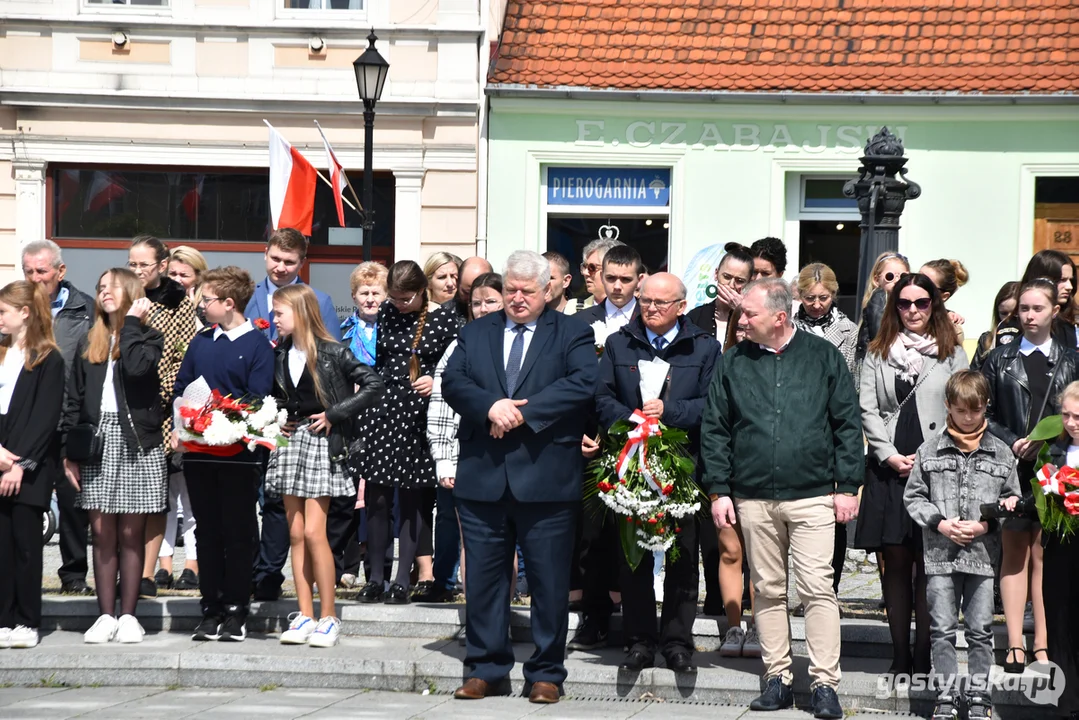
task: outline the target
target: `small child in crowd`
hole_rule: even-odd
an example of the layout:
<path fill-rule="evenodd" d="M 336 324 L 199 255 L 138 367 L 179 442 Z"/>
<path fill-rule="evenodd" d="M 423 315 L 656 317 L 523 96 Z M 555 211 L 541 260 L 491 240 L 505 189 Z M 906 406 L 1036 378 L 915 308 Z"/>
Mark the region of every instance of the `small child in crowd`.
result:
<path fill-rule="evenodd" d="M 258 448 L 253 452 L 246 449 L 230 458 L 195 452 L 185 453 L 184 467 L 192 508 L 198 520 L 195 531 L 199 552 L 202 619 L 192 636 L 194 640 L 244 641 L 251 586 L 251 572 L 257 543 L 258 527 L 256 513 L 264 449 Z M 245 318 L 244 311 L 256 288 L 249 274 L 239 267 L 229 266 L 208 271 L 203 277 L 201 302 L 208 326 L 193 337 L 180 369 L 173 393 L 181 397 L 188 386 L 202 376 L 211 388 L 234 398 L 265 398 L 273 391 L 274 356 L 270 341 Z M 173 448 L 179 447 L 178 437 L 173 434 Z"/>
<path fill-rule="evenodd" d="M 924 549 L 931 631 L 933 681 L 938 697 L 932 720 L 956 720 L 961 691 L 965 695 L 971 720 L 993 717 L 988 682 L 993 660 L 993 560 L 1000 552 L 1000 530 L 996 520 L 982 520 L 980 505 L 996 503 L 1011 511 L 1018 501 L 1019 486 L 1011 447 L 988 432 L 985 414 L 990 393 L 986 377 L 975 371 L 966 370 L 955 373 L 946 383 L 947 428 L 920 445 L 903 495 L 906 507 L 913 520 L 923 528 Z M 961 684 L 955 646 L 959 608 L 963 613 L 968 653 L 968 677 Z"/>

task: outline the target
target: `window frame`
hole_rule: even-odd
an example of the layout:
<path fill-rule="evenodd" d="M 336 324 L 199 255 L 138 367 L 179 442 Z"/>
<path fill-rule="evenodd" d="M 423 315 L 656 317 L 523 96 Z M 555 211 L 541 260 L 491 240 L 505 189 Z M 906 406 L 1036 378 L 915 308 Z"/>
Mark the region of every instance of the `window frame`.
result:
<path fill-rule="evenodd" d="M 371 0 L 361 0 L 363 5 L 361 9 L 357 10 L 314 9 L 290 8 L 285 7 L 286 0 L 274 0 L 276 18 L 280 20 L 288 20 L 292 21 L 303 20 L 311 20 L 324 21 L 329 20 L 366 21 L 370 13 Z"/>
<path fill-rule="evenodd" d="M 821 219 L 829 219 L 833 216 L 848 215 L 852 218 L 860 217 L 855 200 L 850 199 L 854 206 L 808 207 L 806 203 L 806 193 L 808 181 L 841 181 L 845 182 L 851 179 L 850 175 L 808 173 L 801 173 L 799 180 L 798 213 L 807 215 L 804 220 L 819 219 L 814 216 L 829 216 Z"/>
<path fill-rule="evenodd" d="M 79 14 L 112 16 L 120 15 L 172 16 L 177 2 L 182 0 L 160 0 L 163 4 L 155 5 L 137 4 L 139 5 L 130 4 L 132 0 L 125 0 L 124 4 L 114 4 L 111 0 L 94 3 L 90 0 L 79 0 Z"/>

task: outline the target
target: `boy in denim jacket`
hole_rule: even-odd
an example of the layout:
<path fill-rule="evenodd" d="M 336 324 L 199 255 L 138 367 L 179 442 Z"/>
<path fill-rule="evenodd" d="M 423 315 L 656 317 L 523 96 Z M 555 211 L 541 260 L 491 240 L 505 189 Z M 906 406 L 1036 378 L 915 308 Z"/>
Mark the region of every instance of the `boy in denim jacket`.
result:
<path fill-rule="evenodd" d="M 1008 510 L 1014 509 L 1020 491 L 1011 448 L 986 431 L 985 413 L 989 391 L 985 377 L 978 372 L 966 370 L 954 374 L 946 385 L 947 428 L 920 445 L 904 493 L 905 506 L 913 520 L 922 527 L 932 647 L 933 684 L 939 694 L 933 720 L 954 720 L 958 717 L 957 702 L 961 688 L 955 649 L 959 607 L 963 611 L 968 651 L 969 677 L 964 681 L 971 720 L 992 717 L 988 680 L 992 663 L 993 559 L 1000 551 L 999 524 L 994 520 L 981 520 L 981 504 L 999 503 Z"/>

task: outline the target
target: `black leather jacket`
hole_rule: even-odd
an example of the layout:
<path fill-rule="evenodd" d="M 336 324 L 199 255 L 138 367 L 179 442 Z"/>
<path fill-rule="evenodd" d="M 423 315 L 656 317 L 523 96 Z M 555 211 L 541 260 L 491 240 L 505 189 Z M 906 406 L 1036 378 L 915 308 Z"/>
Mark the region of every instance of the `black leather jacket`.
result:
<path fill-rule="evenodd" d="M 327 400 L 326 416 L 332 425 L 329 440 L 331 459 L 340 461 L 348 457 L 351 443 L 357 438 L 359 429 L 357 418 L 360 412 L 375 405 L 382 397 L 385 387 L 382 379 L 372 368 L 359 362 L 348 347 L 340 343 L 318 340 L 318 378 Z M 288 350 L 293 345 L 290 338 L 279 343 L 275 350 L 275 379 L 274 394 L 279 400 L 285 398 Z"/>
<path fill-rule="evenodd" d="M 1051 347 L 1049 360 L 1052 376 L 1044 407 L 1032 408 L 1027 374 L 1019 351 L 1022 342 L 1017 340 L 1009 344 L 998 346 L 987 357 L 981 371 L 989 382 L 988 430 L 1010 446 L 1026 434 L 1029 419 L 1033 413 L 1040 419 L 1060 412 L 1059 397 L 1065 386 L 1079 378 L 1079 354 L 1054 340 Z"/>

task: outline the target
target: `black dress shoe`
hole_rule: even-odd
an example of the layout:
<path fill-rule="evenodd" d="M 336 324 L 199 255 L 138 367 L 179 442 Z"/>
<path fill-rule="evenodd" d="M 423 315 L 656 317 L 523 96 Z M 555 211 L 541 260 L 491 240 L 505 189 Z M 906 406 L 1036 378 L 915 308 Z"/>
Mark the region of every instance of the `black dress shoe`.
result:
<path fill-rule="evenodd" d="M 412 601 L 422 603 L 443 603 L 452 601 L 453 597 L 453 592 L 443 587 L 438 585 L 433 581 L 422 581 L 418 585 L 412 595 Z"/>
<path fill-rule="evenodd" d="M 813 713 L 815 718 L 830 720 L 837 720 L 844 717 L 844 713 L 835 690 L 830 687 L 822 685 L 819 685 L 813 690 L 811 704 Z"/>
<path fill-rule="evenodd" d="M 588 651 L 605 647 L 607 646 L 608 631 L 597 624 L 586 621 L 578 628 L 573 637 L 567 645 L 568 650 Z"/>
<path fill-rule="evenodd" d="M 385 594 L 383 601 L 386 604 L 391 604 L 402 605 L 410 603 L 408 590 L 398 583 L 393 583 Z"/>
<path fill-rule="evenodd" d="M 382 602 L 384 595 L 384 587 L 382 582 L 367 582 L 357 595 L 358 602 L 367 604 Z"/>
<path fill-rule="evenodd" d="M 197 574 L 192 569 L 184 569 L 179 577 L 173 585 L 173 589 L 178 590 L 199 590 L 199 582 Z"/>
<path fill-rule="evenodd" d="M 139 598 L 146 599 L 152 599 L 157 597 L 157 586 L 155 582 L 152 578 L 142 578 L 140 582 Z"/>
<path fill-rule="evenodd" d="M 159 590 L 173 589 L 174 581 L 172 574 L 168 571 L 164 569 L 160 569 L 155 573 L 154 582 Z"/>
<path fill-rule="evenodd" d="M 654 667 L 654 658 L 642 651 L 634 649 L 628 653 L 620 667 L 621 670 L 633 672 L 638 672 L 646 668 Z"/>
<path fill-rule="evenodd" d="M 88 596 L 94 595 L 94 589 L 83 579 L 77 579 L 63 583 L 61 589 L 62 594 Z"/>
<path fill-rule="evenodd" d="M 750 709 L 756 711 L 774 711 L 791 707 L 795 704 L 791 685 L 784 685 L 779 677 L 771 677 L 767 682 L 764 692 L 750 703 Z"/>
<path fill-rule="evenodd" d="M 687 652 L 674 652 L 667 660 L 667 668 L 677 673 L 696 673 L 698 668 L 693 664 L 691 655 Z"/>

